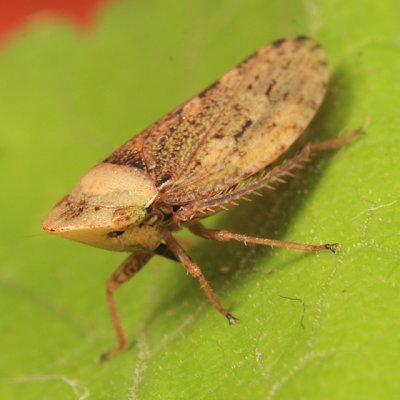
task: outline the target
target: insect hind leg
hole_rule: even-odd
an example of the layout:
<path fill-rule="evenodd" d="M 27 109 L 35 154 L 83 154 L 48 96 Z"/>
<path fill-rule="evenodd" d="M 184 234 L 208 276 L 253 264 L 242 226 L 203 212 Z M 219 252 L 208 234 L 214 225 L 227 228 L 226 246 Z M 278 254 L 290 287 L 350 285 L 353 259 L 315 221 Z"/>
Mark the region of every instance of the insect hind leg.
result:
<path fill-rule="evenodd" d="M 189 221 L 198 218 L 204 218 L 204 216 L 214 213 L 220 209 L 227 209 L 226 206 L 233 205 L 238 205 L 236 201 L 243 199 L 249 201 L 248 195 L 261 195 L 258 191 L 266 188 L 270 189 L 274 189 L 277 183 L 286 183 L 287 177 L 295 177 L 294 172 L 298 169 L 302 169 L 305 163 L 309 162 L 317 151 L 332 150 L 337 149 L 348 144 L 361 135 L 365 133 L 361 128 L 354 131 L 345 137 L 332 139 L 319 142 L 310 142 L 303 145 L 295 155 L 290 159 L 285 160 L 282 164 L 278 165 L 270 170 L 262 171 L 250 178 L 241 185 L 225 193 L 218 194 L 212 197 L 200 200 L 181 207 L 179 211 L 175 216 L 177 224 L 183 221 Z"/>
<path fill-rule="evenodd" d="M 189 229 L 195 234 L 206 239 L 221 241 L 237 241 L 246 244 L 256 244 L 271 247 L 279 247 L 307 251 L 317 252 L 326 250 L 330 250 L 334 253 L 338 250 L 339 246 L 337 243 L 331 244 L 326 244 L 318 245 L 284 241 L 277 240 L 260 237 L 224 230 L 209 229 L 198 223 L 189 226 Z"/>
<path fill-rule="evenodd" d="M 337 149 L 350 143 L 354 140 L 359 136 L 366 134 L 363 128 L 358 128 L 349 134 L 343 137 L 331 139 L 319 142 L 311 142 L 304 145 L 302 149 L 309 147 L 310 151 L 327 150 L 332 150 Z"/>

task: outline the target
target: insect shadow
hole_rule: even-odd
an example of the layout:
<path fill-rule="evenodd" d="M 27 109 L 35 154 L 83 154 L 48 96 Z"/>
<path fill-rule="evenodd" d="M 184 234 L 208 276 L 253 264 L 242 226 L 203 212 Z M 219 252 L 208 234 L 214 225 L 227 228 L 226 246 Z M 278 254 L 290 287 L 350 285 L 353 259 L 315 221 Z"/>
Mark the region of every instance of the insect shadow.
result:
<path fill-rule="evenodd" d="M 316 155 L 311 162 L 305 166 L 304 170 L 299 170 L 294 178 L 288 178 L 287 184 L 277 184 L 276 190 L 263 190 L 263 197 L 253 196 L 251 202 L 242 201 L 239 207 L 232 206 L 229 211 L 224 211 L 204 222 L 207 226 L 276 239 L 284 237 L 296 215 L 306 203 L 309 195 L 313 192 L 324 175 L 324 171 L 334 154 L 333 152 L 324 152 Z M 264 260 L 263 264 L 265 268 L 264 277 L 278 269 L 286 268 L 293 260 L 272 266 L 268 266 L 268 253 L 278 250 L 256 245 L 248 258 L 250 247 L 239 243 L 228 242 L 224 243 L 202 240 L 188 251 L 202 269 L 215 291 L 220 294 L 228 282 L 229 287 L 240 285 L 241 279 L 235 279 L 239 273 L 242 278 L 253 271 L 256 265 L 261 268 L 257 262 L 261 256 Z M 283 159 L 290 158 L 303 143 L 337 137 L 346 127 L 353 98 L 351 91 L 351 78 L 348 74 L 346 65 L 342 64 L 334 71 L 326 98 L 313 121 L 297 143 L 277 161 L 278 165 Z M 200 289 L 196 280 L 182 274 L 177 277 L 171 290 L 175 294 L 166 302 L 161 301 L 147 321 L 144 326 L 150 326 L 159 314 L 167 312 L 174 308 L 185 299 L 185 304 L 192 304 L 195 308 L 197 300 L 207 301 Z M 314 257 L 315 254 L 306 252 L 298 252 L 297 258 Z M 320 237 L 321 241 L 335 242 L 335 237 Z M 234 312 L 237 304 L 223 304 Z M 229 267 L 228 272 L 221 274 L 221 267 Z M 332 211 L 336 205 L 332 201 Z"/>

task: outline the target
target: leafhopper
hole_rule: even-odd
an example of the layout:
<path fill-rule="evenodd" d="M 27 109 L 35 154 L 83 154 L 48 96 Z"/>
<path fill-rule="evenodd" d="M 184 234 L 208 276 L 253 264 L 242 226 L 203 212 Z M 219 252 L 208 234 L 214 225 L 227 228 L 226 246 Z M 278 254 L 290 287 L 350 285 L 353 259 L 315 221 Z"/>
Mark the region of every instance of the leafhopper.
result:
<path fill-rule="evenodd" d="M 85 175 L 71 192 L 57 203 L 42 225 L 44 229 L 53 234 L 101 248 L 131 253 L 109 279 L 106 290 L 108 305 L 117 339 L 117 346 L 105 353 L 104 357 L 124 349 L 127 342 L 114 299 L 114 292 L 137 273 L 153 255 L 157 254 L 180 262 L 192 276 L 198 280 L 201 288 L 217 311 L 227 318 L 231 325 L 237 320 L 220 302 L 200 268 L 174 237 L 173 232 L 185 228 L 206 239 L 221 241 L 237 241 L 245 243 L 310 251 L 336 250 L 337 244 L 304 244 L 257 237 L 223 230 L 207 229 L 199 221 L 224 209 L 242 199 L 271 187 L 289 177 L 319 150 L 337 148 L 348 143 L 362 131 L 358 130 L 345 137 L 316 143 L 307 143 L 291 158 L 276 166 L 270 166 L 292 146 L 308 125 L 320 106 L 327 90 L 329 75 L 326 53 L 315 40 L 302 36 L 279 40 L 260 49 L 199 94 L 175 109 L 123 145 Z"/>

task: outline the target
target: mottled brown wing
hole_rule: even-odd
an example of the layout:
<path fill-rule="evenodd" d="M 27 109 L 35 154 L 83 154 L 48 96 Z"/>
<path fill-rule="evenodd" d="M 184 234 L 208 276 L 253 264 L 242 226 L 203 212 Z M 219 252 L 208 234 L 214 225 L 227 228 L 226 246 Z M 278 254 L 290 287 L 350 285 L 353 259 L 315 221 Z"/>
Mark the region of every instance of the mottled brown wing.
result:
<path fill-rule="evenodd" d="M 325 52 L 316 41 L 303 37 L 295 37 L 278 41 L 258 51 L 207 89 L 158 121 L 115 152 L 107 161 L 122 164 L 130 164 L 147 170 L 158 186 L 163 201 L 170 204 L 186 204 L 226 190 L 259 171 L 277 159 L 302 133 L 319 107 L 325 94 L 329 77 Z"/>

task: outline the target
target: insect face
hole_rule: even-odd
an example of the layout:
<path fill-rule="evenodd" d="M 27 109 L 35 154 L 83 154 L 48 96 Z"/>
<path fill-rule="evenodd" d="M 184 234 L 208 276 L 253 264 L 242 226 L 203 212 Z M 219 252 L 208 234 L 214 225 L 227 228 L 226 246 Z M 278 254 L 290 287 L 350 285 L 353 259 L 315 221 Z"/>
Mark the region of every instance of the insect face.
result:
<path fill-rule="evenodd" d="M 56 205 L 43 223 L 44 229 L 53 234 L 102 248 L 119 251 L 131 250 L 137 247 L 156 248 L 159 242 L 157 229 L 150 226 L 139 226 L 147 215 L 146 209 L 155 199 L 157 192 L 152 182 L 138 169 L 127 166 L 120 166 L 108 163 L 102 163 L 90 170 L 80 181 L 70 194 L 61 199 Z"/>

